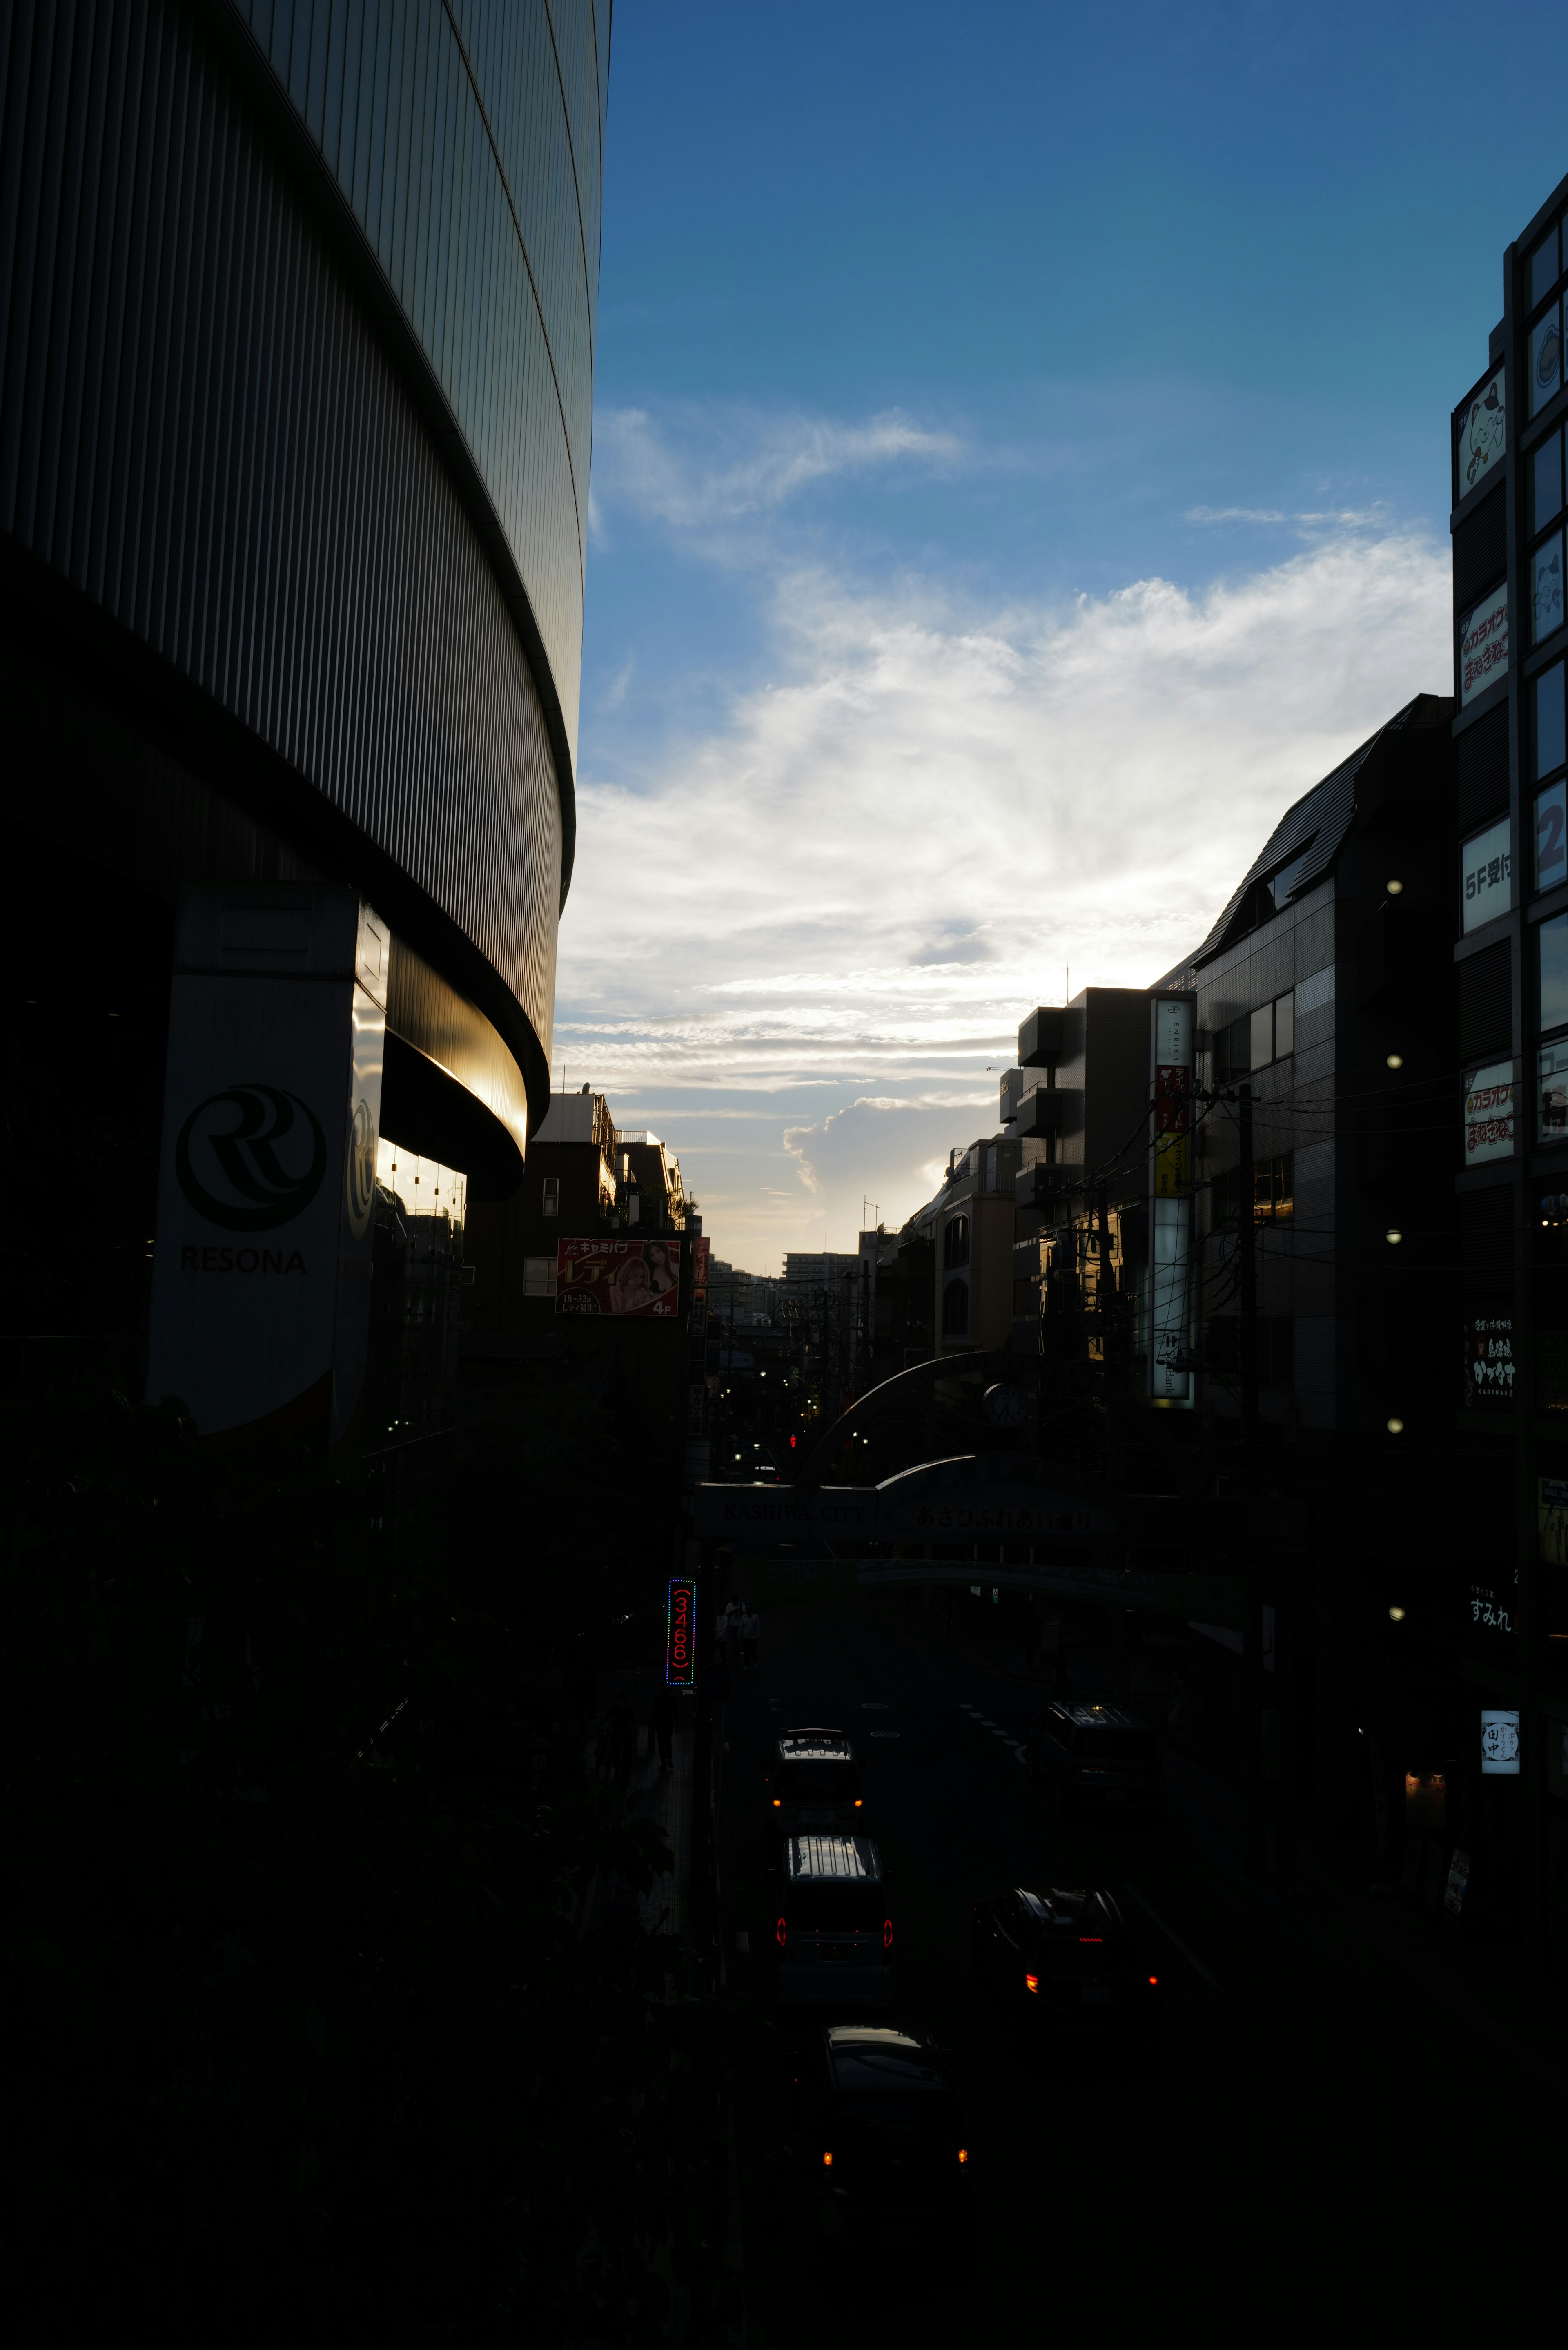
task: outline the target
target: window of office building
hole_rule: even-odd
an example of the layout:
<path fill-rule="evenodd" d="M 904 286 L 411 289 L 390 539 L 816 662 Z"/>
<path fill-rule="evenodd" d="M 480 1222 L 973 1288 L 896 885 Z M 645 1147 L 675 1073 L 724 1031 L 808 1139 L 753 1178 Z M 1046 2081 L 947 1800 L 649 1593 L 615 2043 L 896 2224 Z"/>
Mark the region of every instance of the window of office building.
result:
<path fill-rule="evenodd" d="M 1294 994 L 1292 991 L 1244 1016 L 1226 1031 L 1231 1076 L 1268 1067 L 1273 1062 L 1289 1056 L 1293 1051 Z"/>
<path fill-rule="evenodd" d="M 1563 619 L 1563 542 L 1561 529 L 1553 531 L 1534 548 L 1531 557 L 1532 643 L 1540 643 L 1562 627 Z"/>
<path fill-rule="evenodd" d="M 1565 664 L 1560 661 L 1540 674 L 1532 683 L 1532 737 L 1534 780 L 1542 782 L 1565 763 Z"/>
<path fill-rule="evenodd" d="M 1561 250 L 1558 228 L 1555 224 L 1533 249 L 1530 256 L 1530 303 L 1532 307 L 1551 294 L 1560 273 Z"/>
<path fill-rule="evenodd" d="M 1568 1026 L 1568 912 L 1535 926 L 1537 1000 L 1540 1029 L 1544 1032 Z"/>
<path fill-rule="evenodd" d="M 1533 417 L 1556 395 L 1563 380 L 1562 356 L 1561 306 L 1555 299 L 1530 328 L 1529 351 L 1529 412 Z"/>
<path fill-rule="evenodd" d="M 1549 527 L 1562 514 L 1563 489 L 1563 435 L 1561 428 L 1549 435 L 1532 454 L 1529 463 L 1531 505 L 1530 526 L 1533 535 Z"/>
<path fill-rule="evenodd" d="M 559 1217 L 559 1178 L 547 1176 L 543 1179 L 542 1213 L 548 1218 Z"/>
<path fill-rule="evenodd" d="M 1561 1142 L 1568 1139 L 1568 1037 L 1539 1047 L 1537 1055 L 1536 1087 L 1537 1121 L 1537 1140 L 1542 1143 Z"/>
<path fill-rule="evenodd" d="M 1547 890 L 1568 878 L 1568 781 L 1562 777 L 1538 795 L 1535 805 L 1535 887 L 1538 891 Z"/>
<path fill-rule="evenodd" d="M 970 1259 L 970 1218 L 961 1214 L 949 1218 L 944 1233 L 944 1265 L 950 1269 L 968 1265 Z"/>
<path fill-rule="evenodd" d="M 1252 1211 L 1256 1223 L 1290 1221 L 1293 1212 L 1293 1152 L 1285 1152 L 1254 1163 Z M 1235 1167 L 1217 1174 L 1211 1180 L 1210 1231 L 1214 1232 L 1234 1232 L 1239 1226 L 1243 1189 L 1241 1170 Z"/>
<path fill-rule="evenodd" d="M 1511 879 L 1511 822 L 1506 817 L 1469 838 L 1461 848 L 1461 897 L 1463 930 L 1467 934 L 1511 908 L 1512 901 Z"/>
<path fill-rule="evenodd" d="M 969 1291 L 967 1282 L 953 1279 L 945 1284 L 942 1305 L 942 1327 L 944 1336 L 967 1336 L 969 1323 Z"/>

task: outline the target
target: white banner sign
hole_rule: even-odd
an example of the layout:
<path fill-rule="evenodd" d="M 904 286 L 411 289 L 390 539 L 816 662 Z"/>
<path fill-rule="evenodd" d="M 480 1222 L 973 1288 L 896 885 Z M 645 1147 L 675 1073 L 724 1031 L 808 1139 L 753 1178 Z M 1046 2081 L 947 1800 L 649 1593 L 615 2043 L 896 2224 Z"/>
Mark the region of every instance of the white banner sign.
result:
<path fill-rule="evenodd" d="M 354 907 L 329 903 L 326 921 L 307 904 L 292 932 L 279 920 L 278 936 L 300 940 L 296 962 L 308 965 L 324 932 L 336 932 L 337 975 L 282 977 L 254 969 L 178 971 L 172 983 L 148 1374 L 149 1401 L 179 1397 L 203 1435 L 273 1419 L 343 1432 L 364 1382 L 385 1014 L 355 976 Z M 248 928 L 230 960 L 256 962 L 266 903 L 244 900 Z M 222 910 L 201 929 L 202 907 L 192 923 L 205 950 L 221 931 Z"/>

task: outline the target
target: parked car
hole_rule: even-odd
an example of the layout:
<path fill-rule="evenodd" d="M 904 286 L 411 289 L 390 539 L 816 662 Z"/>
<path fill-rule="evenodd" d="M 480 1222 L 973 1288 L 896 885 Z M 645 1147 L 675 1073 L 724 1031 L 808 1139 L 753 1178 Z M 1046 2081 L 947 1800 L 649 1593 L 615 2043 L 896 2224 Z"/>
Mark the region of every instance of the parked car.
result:
<path fill-rule="evenodd" d="M 870 1839 L 848 1835 L 807 1834 L 788 1837 L 784 1845 L 774 1936 L 776 1949 L 775 1995 L 781 2006 L 833 2006 L 856 2012 L 885 2008 L 891 2001 L 895 1928 L 879 1855 Z"/>
<path fill-rule="evenodd" d="M 1101 1889 L 1031 1889 L 1021 1886 L 975 1907 L 971 1922 L 974 1965 L 982 1986 L 1018 2028 L 1037 2034 L 1113 2034 L 1130 2045 L 1152 2048 L 1159 2038 L 1158 1980 L 1111 1892 Z"/>
<path fill-rule="evenodd" d="M 917 2229 L 942 2244 L 944 2265 L 961 2265 L 971 2246 L 972 2152 L 960 2103 L 945 2060 L 929 2033 L 885 2026 L 839 2022 L 812 2036 L 801 2052 L 797 2070 L 804 2131 L 803 2160 L 815 2183 L 817 2227 L 822 2237 L 846 2249 L 892 2226 Z"/>
<path fill-rule="evenodd" d="M 866 1804 L 852 1743 L 846 1734 L 834 1729 L 813 1728 L 786 1731 L 778 1736 L 773 1753 L 764 1763 L 764 1820 L 771 1833 L 780 1837 L 814 1833 L 857 1834 L 866 1828 Z"/>
<path fill-rule="evenodd" d="M 1080 1804 L 1152 1812 L 1159 1806 L 1160 1757 L 1155 1731 L 1128 1711 L 1111 1704 L 1057 1702 L 1036 1718 L 1026 1750 L 1030 1769 L 1046 1783 L 1059 1810 Z"/>

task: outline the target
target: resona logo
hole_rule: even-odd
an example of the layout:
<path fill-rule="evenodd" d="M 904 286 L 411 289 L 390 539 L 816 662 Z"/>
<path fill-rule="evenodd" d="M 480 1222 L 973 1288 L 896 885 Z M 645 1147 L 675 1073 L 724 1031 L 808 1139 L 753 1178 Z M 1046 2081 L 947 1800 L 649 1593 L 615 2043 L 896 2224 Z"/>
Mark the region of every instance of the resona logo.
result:
<path fill-rule="evenodd" d="M 327 1147 L 322 1127 L 306 1103 L 297 1096 L 265 1083 L 237 1083 L 202 1101 L 184 1121 L 175 1146 L 175 1172 L 184 1196 L 203 1217 L 229 1231 L 255 1232 L 275 1229 L 298 1217 L 315 1198 L 327 1169 Z"/>
<path fill-rule="evenodd" d="M 374 1198 L 377 1154 L 377 1139 L 374 1121 L 368 1103 L 361 1098 L 354 1106 L 349 1134 L 346 1185 L 346 1205 L 351 1229 L 356 1237 L 361 1237 L 368 1227 Z"/>

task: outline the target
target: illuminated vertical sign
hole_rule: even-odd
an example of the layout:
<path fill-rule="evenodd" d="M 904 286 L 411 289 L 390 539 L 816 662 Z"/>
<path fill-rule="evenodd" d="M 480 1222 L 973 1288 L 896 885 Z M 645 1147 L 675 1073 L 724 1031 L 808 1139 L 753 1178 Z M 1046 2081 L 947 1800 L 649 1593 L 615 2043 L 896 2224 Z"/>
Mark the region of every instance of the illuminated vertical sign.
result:
<path fill-rule="evenodd" d="M 671 1577 L 669 1584 L 666 1665 L 666 1684 L 677 1688 L 692 1688 L 695 1684 L 696 1583 L 692 1577 Z"/>
<path fill-rule="evenodd" d="M 1481 1775 L 1521 1775 L 1520 1743 L 1520 1712 L 1516 1710 L 1482 1709 L 1481 1713 Z"/>
<path fill-rule="evenodd" d="M 1150 1232 L 1147 1307 L 1148 1392 L 1152 1400 L 1181 1405 L 1191 1402 L 1189 1266 L 1191 1114 L 1194 1071 L 1194 997 L 1186 993 L 1155 997 L 1152 1006 L 1151 1062 Z"/>
<path fill-rule="evenodd" d="M 246 884 L 187 890 L 179 912 L 164 1084 L 164 1119 L 147 1373 L 148 1401 L 179 1396 L 203 1435 L 226 1432 L 275 1419 L 343 1439 L 360 1402 L 366 1375 L 389 944 L 386 926 L 351 892 L 326 888 Z"/>

